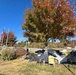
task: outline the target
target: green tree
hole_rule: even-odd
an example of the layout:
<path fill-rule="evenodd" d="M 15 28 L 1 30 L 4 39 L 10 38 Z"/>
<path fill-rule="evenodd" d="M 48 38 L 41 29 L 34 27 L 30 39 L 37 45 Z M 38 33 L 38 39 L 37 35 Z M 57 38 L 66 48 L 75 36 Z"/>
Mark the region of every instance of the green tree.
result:
<path fill-rule="evenodd" d="M 75 30 L 76 24 L 76 18 L 74 12 L 74 8 L 76 4 L 75 2 L 73 5 L 70 5 L 70 0 L 34 0 L 32 1 L 33 5 L 32 12 L 28 7 L 24 16 L 24 24 L 22 25 L 22 29 L 25 30 L 24 35 L 24 36 L 29 38 L 30 41 L 35 42 L 48 42 L 48 40 L 49 38 L 62 40 L 67 38 L 67 36 L 72 37 L 74 36 L 74 33 L 76 29 Z"/>

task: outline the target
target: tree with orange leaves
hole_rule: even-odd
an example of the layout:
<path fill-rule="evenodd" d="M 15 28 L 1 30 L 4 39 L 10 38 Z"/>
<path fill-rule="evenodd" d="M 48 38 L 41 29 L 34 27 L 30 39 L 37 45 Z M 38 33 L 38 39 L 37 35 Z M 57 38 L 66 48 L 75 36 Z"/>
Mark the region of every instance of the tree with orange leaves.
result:
<path fill-rule="evenodd" d="M 76 4 L 75 1 L 73 5 L 70 4 L 70 0 L 34 0 L 32 1 L 33 5 L 32 11 L 28 8 L 26 11 L 24 18 L 24 24 L 22 25 L 22 29 L 25 30 L 24 35 L 24 36 L 29 38 L 30 41 L 35 42 L 48 42 L 49 37 L 50 38 L 62 40 L 62 39 L 66 39 L 68 37 L 66 36 L 73 37 L 74 37 L 75 33 L 74 35 L 76 28 L 75 29 L 76 25 L 76 18 L 74 12 L 74 8 Z"/>
<path fill-rule="evenodd" d="M 5 30 L 3 30 L 3 33 L 2 31 L 0 42 L 1 40 L 1 45 L 13 46 L 17 41 L 15 36 L 13 32 L 11 31 L 10 30 L 7 34 Z"/>

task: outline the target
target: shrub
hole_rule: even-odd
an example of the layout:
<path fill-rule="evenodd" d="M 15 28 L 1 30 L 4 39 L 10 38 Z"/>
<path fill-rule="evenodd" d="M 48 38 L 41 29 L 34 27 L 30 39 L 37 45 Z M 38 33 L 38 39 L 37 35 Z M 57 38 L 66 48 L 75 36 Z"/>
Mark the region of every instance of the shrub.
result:
<path fill-rule="evenodd" d="M 15 54 L 14 50 L 9 48 L 6 48 L 2 50 L 1 54 L 1 58 L 4 60 L 11 60 L 15 58 Z"/>

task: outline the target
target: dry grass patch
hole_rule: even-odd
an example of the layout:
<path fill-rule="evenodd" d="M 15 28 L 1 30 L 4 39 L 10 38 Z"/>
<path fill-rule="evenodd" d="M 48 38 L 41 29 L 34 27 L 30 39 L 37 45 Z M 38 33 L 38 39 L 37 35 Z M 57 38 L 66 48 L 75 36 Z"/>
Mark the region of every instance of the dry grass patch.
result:
<path fill-rule="evenodd" d="M 24 65 L 23 67 L 20 71 L 24 73 L 26 74 L 24 75 L 72 75 L 72 73 L 66 68 L 62 65 L 56 65 L 56 67 L 55 67 L 52 65 L 49 66 L 49 65 L 38 64 L 34 63 L 27 63 L 25 67 Z M 75 72 L 76 68 L 70 68 L 76 75 L 76 70 Z"/>
<path fill-rule="evenodd" d="M 35 62 L 28 62 L 28 60 L 24 60 L 23 58 L 21 58 L 11 61 L 1 61 L 0 59 L 0 75 L 15 75 L 13 74 L 18 75 L 72 75 L 72 74 L 68 69 L 63 66 L 65 65 L 56 65 L 55 67 L 52 65 L 49 66 L 48 64 L 44 65 L 45 64 L 39 64 Z M 70 68 L 71 71 L 75 74 L 76 74 L 76 65 L 71 65 Z"/>

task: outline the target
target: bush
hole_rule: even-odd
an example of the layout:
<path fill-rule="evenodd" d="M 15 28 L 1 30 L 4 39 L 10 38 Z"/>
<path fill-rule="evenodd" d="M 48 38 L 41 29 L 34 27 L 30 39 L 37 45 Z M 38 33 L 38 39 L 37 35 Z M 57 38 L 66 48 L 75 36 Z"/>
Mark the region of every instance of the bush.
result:
<path fill-rule="evenodd" d="M 15 53 L 13 49 L 7 48 L 5 49 L 3 49 L 1 53 L 1 58 L 4 60 L 11 60 L 15 58 Z"/>

